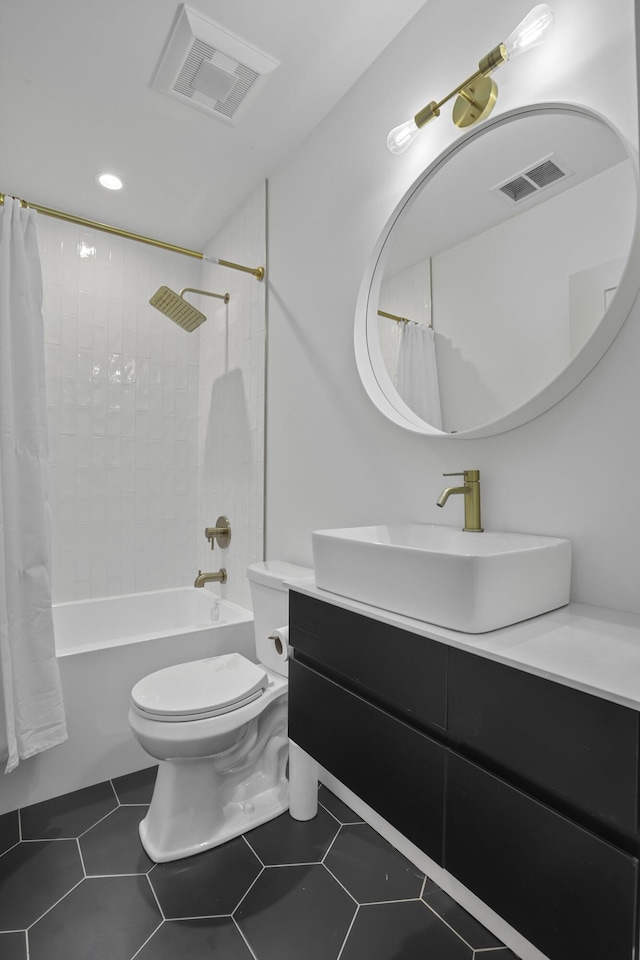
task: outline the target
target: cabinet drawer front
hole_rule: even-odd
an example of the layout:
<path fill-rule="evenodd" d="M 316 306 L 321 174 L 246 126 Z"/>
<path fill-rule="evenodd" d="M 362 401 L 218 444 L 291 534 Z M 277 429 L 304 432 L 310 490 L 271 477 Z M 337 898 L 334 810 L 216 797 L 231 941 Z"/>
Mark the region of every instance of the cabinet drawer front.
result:
<path fill-rule="evenodd" d="M 445 868 L 463 883 L 552 960 L 629 960 L 633 957 L 638 861 L 466 760 L 451 753 L 448 768 L 446 802 Z"/>
<path fill-rule="evenodd" d="M 290 594 L 290 642 L 297 652 L 326 668 L 352 688 L 374 698 L 377 702 L 410 721 L 423 725 L 434 725 L 444 728 L 446 721 L 446 691 L 447 647 L 421 636 L 298 593 L 292 590 Z"/>
<path fill-rule="evenodd" d="M 292 739 L 370 806 L 439 864 L 442 860 L 445 749 L 426 736 L 296 661 L 291 661 L 289 677 L 289 733 Z"/>
<path fill-rule="evenodd" d="M 573 806 L 630 834 L 637 831 L 638 779 L 638 714 L 633 710 L 480 657 L 452 649 L 450 653 L 448 723 L 451 736 L 457 742 L 471 748 L 474 757 L 492 759 L 503 769 L 512 771 L 525 782 L 566 800 Z"/>

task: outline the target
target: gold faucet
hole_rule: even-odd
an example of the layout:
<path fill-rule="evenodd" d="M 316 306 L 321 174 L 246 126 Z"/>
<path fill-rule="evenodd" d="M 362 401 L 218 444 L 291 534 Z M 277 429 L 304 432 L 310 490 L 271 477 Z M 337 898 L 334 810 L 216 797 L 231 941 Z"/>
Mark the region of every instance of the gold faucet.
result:
<path fill-rule="evenodd" d="M 480 498 L 480 470 L 464 470 L 463 472 L 453 473 L 444 473 L 443 476 L 464 476 L 464 486 L 448 487 L 443 490 L 437 501 L 439 508 L 444 506 L 449 496 L 453 494 L 464 494 L 464 501 L 465 523 L 463 530 L 467 532 L 482 532 Z"/>
<path fill-rule="evenodd" d="M 219 571 L 211 573 L 203 573 L 200 571 L 194 582 L 194 587 L 198 588 L 202 587 L 209 582 L 219 582 L 223 584 L 227 582 L 227 573 L 225 568 L 221 568 Z"/>

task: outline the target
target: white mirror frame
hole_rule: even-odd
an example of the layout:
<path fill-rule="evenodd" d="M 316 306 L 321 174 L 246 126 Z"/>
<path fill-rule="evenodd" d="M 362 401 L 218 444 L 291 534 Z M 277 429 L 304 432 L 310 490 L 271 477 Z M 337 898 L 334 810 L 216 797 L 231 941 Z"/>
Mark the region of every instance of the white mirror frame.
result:
<path fill-rule="evenodd" d="M 407 430 L 423 435 L 453 439 L 471 439 L 487 437 L 509 431 L 539 416 L 563 399 L 582 381 L 601 359 L 621 329 L 630 312 L 640 287 L 640 257 L 638 171 L 638 153 L 619 130 L 600 114 L 584 106 L 558 102 L 538 104 L 521 107 L 487 120 L 478 128 L 460 137 L 440 154 L 414 182 L 399 202 L 381 233 L 366 268 L 357 300 L 354 329 L 354 345 L 358 369 L 363 385 L 371 400 L 388 419 Z M 377 309 L 386 256 L 385 247 L 398 220 L 417 194 L 448 160 L 464 149 L 467 144 L 488 134 L 495 128 L 529 116 L 562 113 L 582 116 L 602 123 L 614 133 L 625 147 L 632 166 L 637 200 L 634 232 L 630 252 L 614 298 L 602 319 L 579 351 L 560 373 L 528 401 L 496 420 L 458 433 L 447 433 L 431 426 L 421 419 L 402 401 L 392 384 L 381 353 L 377 333 Z"/>

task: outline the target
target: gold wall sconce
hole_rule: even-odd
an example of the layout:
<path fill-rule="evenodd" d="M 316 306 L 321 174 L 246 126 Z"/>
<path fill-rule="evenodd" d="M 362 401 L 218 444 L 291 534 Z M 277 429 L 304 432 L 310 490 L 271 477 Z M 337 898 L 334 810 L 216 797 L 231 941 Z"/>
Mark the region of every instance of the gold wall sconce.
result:
<path fill-rule="evenodd" d="M 554 14 L 548 3 L 536 5 L 507 38 L 480 60 L 477 71 L 439 102 L 431 101 L 411 119 L 394 128 L 388 135 L 387 146 L 392 153 L 399 154 L 405 151 L 415 139 L 421 127 L 440 114 L 441 107 L 456 95 L 452 118 L 457 127 L 465 128 L 487 118 L 495 106 L 498 91 L 497 86 L 490 74 L 503 63 L 538 45 L 546 40 L 553 26 Z"/>

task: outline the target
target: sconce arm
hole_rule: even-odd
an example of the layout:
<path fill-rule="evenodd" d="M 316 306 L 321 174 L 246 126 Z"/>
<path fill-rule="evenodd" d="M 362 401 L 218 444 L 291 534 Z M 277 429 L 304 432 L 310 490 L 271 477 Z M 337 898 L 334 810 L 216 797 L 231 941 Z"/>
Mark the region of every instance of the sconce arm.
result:
<path fill-rule="evenodd" d="M 493 50 L 480 60 L 477 70 L 439 102 L 432 101 L 414 116 L 414 122 L 419 129 L 431 120 L 439 116 L 441 107 L 454 97 L 459 95 L 479 110 L 483 109 L 482 104 L 475 102 L 468 90 L 477 80 L 487 76 L 509 58 L 504 44 L 500 43 Z"/>

